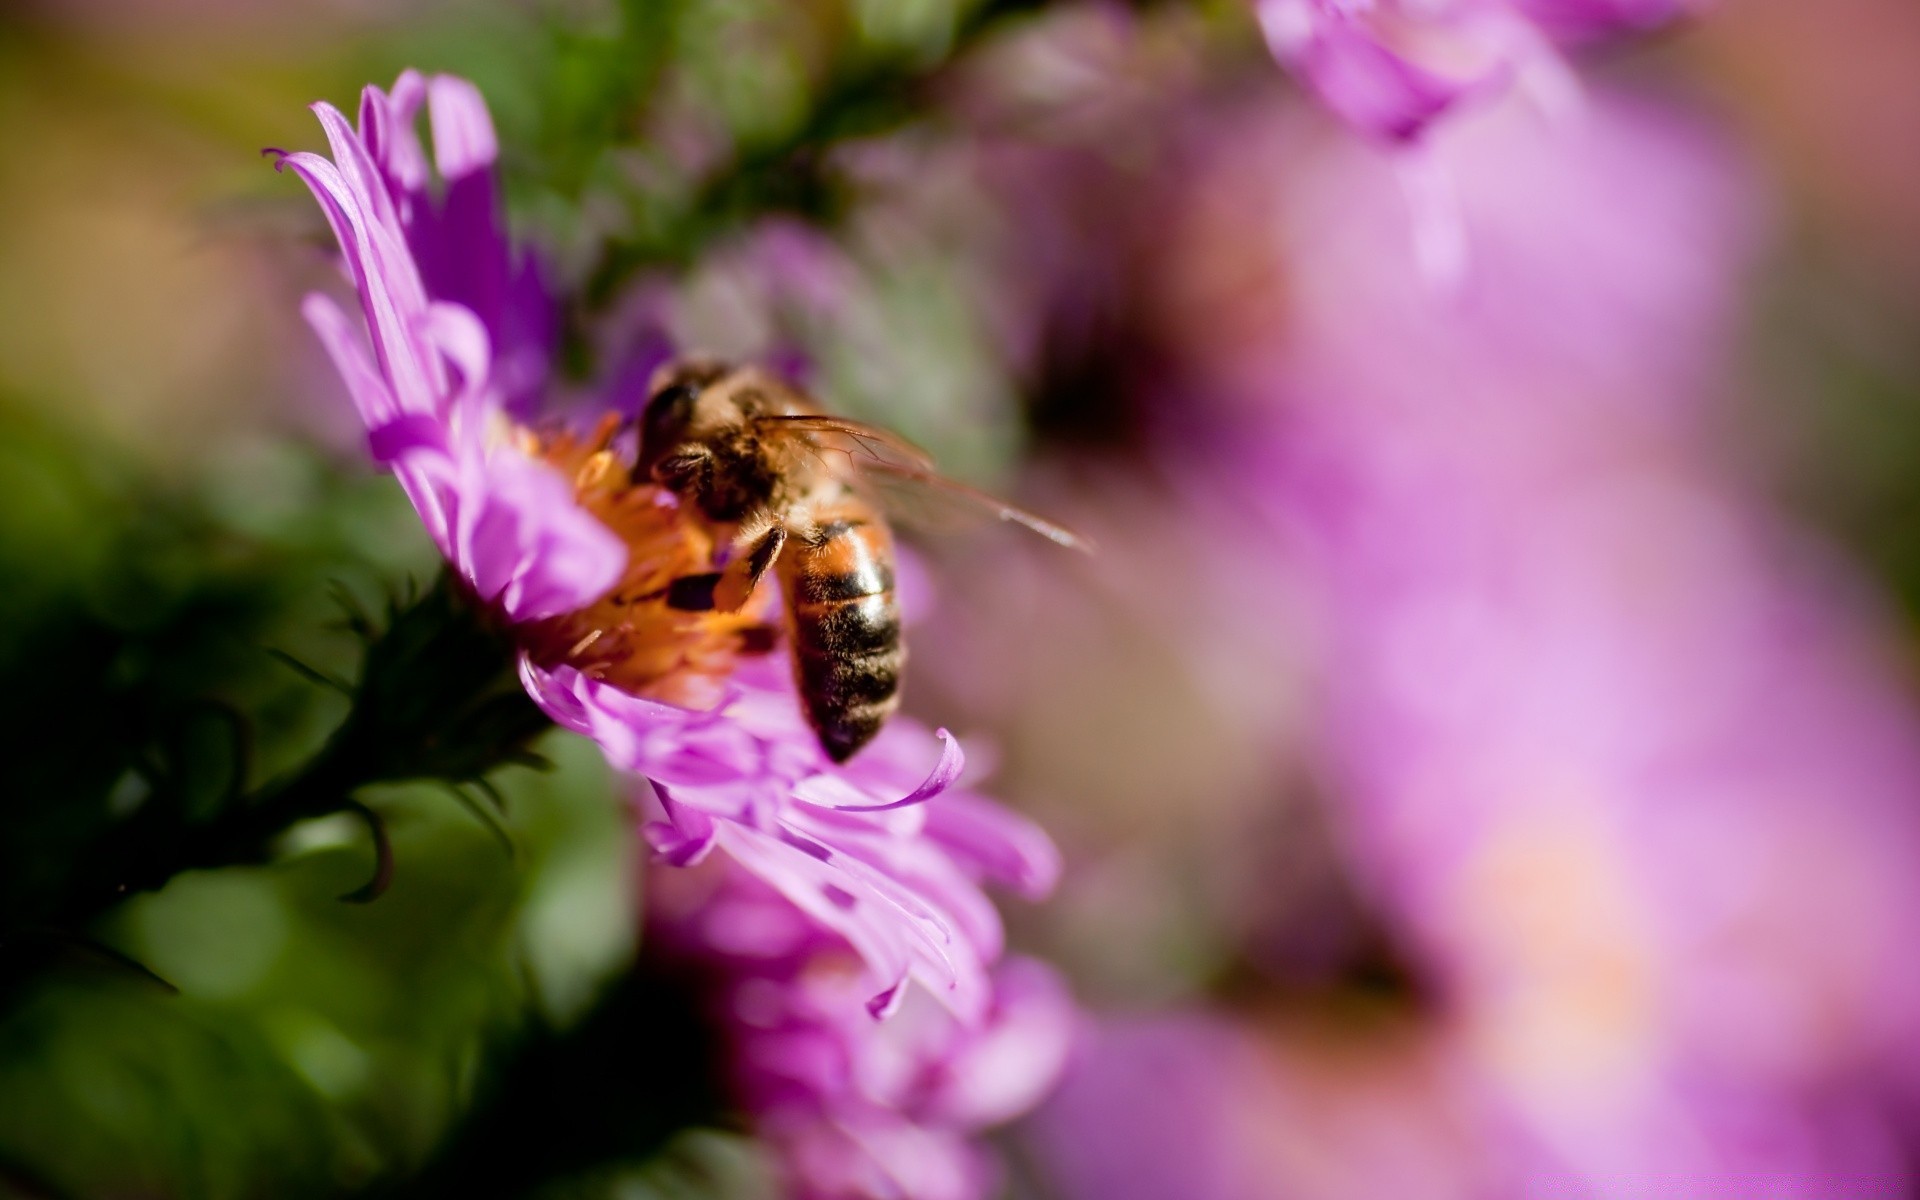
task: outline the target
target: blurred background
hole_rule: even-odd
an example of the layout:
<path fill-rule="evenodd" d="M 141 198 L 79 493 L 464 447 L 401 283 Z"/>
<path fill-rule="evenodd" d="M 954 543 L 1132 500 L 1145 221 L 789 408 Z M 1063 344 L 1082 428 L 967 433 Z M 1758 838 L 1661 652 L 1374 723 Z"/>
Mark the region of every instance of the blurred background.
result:
<path fill-rule="evenodd" d="M 1446 280 L 1423 266 L 1405 162 L 1323 114 L 1275 63 L 1240 0 L 565 0 L 519 4 L 416 0 L 14 0 L 0 26 L 0 895 L 24 904 L 137 798 L 141 762 L 266 776 L 313 752 L 345 705 L 265 652 L 345 672 L 355 660 L 328 591 L 373 598 L 436 565 L 400 490 L 369 469 L 347 397 L 297 314 L 305 290 L 337 285 L 320 214 L 258 151 L 321 144 L 306 106 L 417 67 L 475 79 L 495 112 L 512 224 L 572 297 L 557 335 L 560 409 L 617 393 L 674 346 L 779 363 L 839 409 L 932 447 L 947 470 L 1090 534 L 1101 552 L 1083 560 L 1005 533 L 919 541 L 930 598 L 916 617 L 909 710 L 964 735 L 985 788 L 1043 822 L 1067 857 L 1057 895 L 1010 911 L 1014 944 L 1064 967 L 1087 1014 L 1067 1079 L 1040 1111 L 999 1135 L 1013 1197 L 1908 1196 L 1920 1170 L 1920 712 L 1911 662 L 1920 580 L 1920 11 L 1907 0 L 1731 0 L 1646 38 L 1577 48 L 1581 95 L 1564 112 L 1502 97 L 1440 127 L 1423 153 L 1454 189 L 1465 266 Z M 380 793 L 399 870 L 378 904 L 337 904 L 372 868 L 364 830 L 344 818 L 301 826 L 275 866 L 191 873 L 112 912 L 98 933 L 179 993 L 86 946 L 15 986 L 0 1017 L 0 1193 L 38 1198 L 422 1195 L 753 1196 L 768 1186 L 749 1139 L 721 1129 L 672 1132 L 658 1098 L 707 1086 L 634 970 L 644 866 L 623 793 L 591 747 L 550 736 L 551 771 L 507 770 L 507 841 L 433 788 Z M 248 758 L 224 714 L 248 714 Z"/>

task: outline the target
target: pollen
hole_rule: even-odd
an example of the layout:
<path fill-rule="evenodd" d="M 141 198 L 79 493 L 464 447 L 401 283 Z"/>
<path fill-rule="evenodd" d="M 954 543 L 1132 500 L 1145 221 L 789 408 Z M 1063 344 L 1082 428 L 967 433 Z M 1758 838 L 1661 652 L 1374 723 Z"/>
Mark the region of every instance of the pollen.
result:
<path fill-rule="evenodd" d="M 526 632 L 530 655 L 542 666 L 568 665 L 630 693 L 675 704 L 703 707 L 717 701 L 738 657 L 768 644 L 770 589 L 761 589 L 737 612 L 689 612 L 669 607 L 666 594 L 676 579 L 716 571 L 726 549 L 665 490 L 651 483 L 632 481 L 628 458 L 613 447 L 622 425 L 617 414 L 608 414 L 590 433 L 517 431 L 523 450 L 560 470 L 573 483 L 578 503 L 624 542 L 629 553 L 625 573 L 615 587 L 593 604 L 569 614 L 537 623 Z"/>

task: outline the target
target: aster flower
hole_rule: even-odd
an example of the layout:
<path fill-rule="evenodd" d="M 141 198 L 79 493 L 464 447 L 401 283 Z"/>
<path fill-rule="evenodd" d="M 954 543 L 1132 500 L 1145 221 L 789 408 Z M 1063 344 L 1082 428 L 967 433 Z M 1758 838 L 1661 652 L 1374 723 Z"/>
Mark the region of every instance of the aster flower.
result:
<path fill-rule="evenodd" d="M 990 1002 L 987 969 L 1003 948 L 1000 920 L 976 882 L 988 878 L 1036 898 L 1051 889 L 1058 873 L 1057 854 L 1041 830 L 982 798 L 950 789 L 965 765 L 958 743 L 941 730 L 944 751 L 924 779 L 917 764 L 926 732 L 909 721 L 892 722 L 858 758 L 827 771 L 780 665 L 761 660 L 738 665 L 728 702 L 712 711 L 687 709 L 634 696 L 570 666 L 546 670 L 529 661 L 523 676 L 531 693 L 560 725 L 597 740 L 614 766 L 644 775 L 654 784 L 654 817 L 642 831 L 665 863 L 694 866 L 717 848 L 767 881 L 816 922 L 851 943 L 869 967 L 869 1009 L 883 1016 L 901 1001 L 905 982 L 918 979 L 968 1020 L 982 1017 Z"/>
<path fill-rule="evenodd" d="M 1920 836 L 1909 801 L 1920 784 L 1919 715 L 1903 685 L 1870 664 L 1871 618 L 1833 571 L 1688 445 L 1700 405 L 1667 387 L 1623 399 L 1595 389 L 1574 342 L 1483 343 L 1468 334 L 1447 351 L 1451 378 L 1476 409 L 1446 434 L 1402 420 L 1428 400 L 1338 351 L 1303 366 L 1343 409 L 1304 416 L 1300 436 L 1316 443 L 1294 499 L 1325 570 L 1339 672 L 1328 749 L 1368 872 L 1437 969 L 1457 1012 L 1453 1052 L 1519 1132 L 1535 1180 L 1612 1191 L 1628 1179 L 1681 1178 L 1704 1194 L 1741 1192 L 1761 1177 L 1788 1194 L 1843 1194 L 1863 1181 L 1899 1179 L 1892 1142 L 1903 1114 L 1882 1097 L 1920 1084 L 1911 1028 L 1919 981 L 1903 948 L 1914 936 Z M 1711 346 L 1712 310 L 1658 332 L 1630 332 L 1672 279 L 1643 275 L 1612 329 L 1647 368 L 1668 336 Z M 1381 285 L 1357 280 L 1351 259 L 1340 266 L 1343 290 Z M 1687 404 L 1645 421 L 1648 398 Z M 1368 305 L 1368 337 L 1379 337 L 1381 309 Z M 1700 243 L 1679 242 L 1667 254 L 1700 254 Z"/>
<path fill-rule="evenodd" d="M 1689 5 L 1680 0 L 1254 0 L 1262 30 L 1276 58 L 1311 90 L 1320 103 L 1363 134 L 1395 144 L 1416 141 L 1442 118 L 1520 85 L 1548 98 L 1566 92 L 1571 83 L 1555 47 L 1556 39 L 1584 40 L 1621 32 L 1641 32 L 1665 23 Z"/>
<path fill-rule="evenodd" d="M 1415 258 L 1429 283 L 1451 292 L 1464 280 L 1471 255 L 1455 175 L 1426 144 L 1433 130 L 1468 110 L 1489 107 L 1516 93 L 1550 114 L 1563 115 L 1581 108 L 1582 91 L 1559 45 L 1623 32 L 1643 32 L 1667 21 L 1689 5 L 1682 0 L 1254 0 L 1260 25 L 1274 56 L 1328 110 L 1357 132 L 1394 150 L 1403 194 L 1412 223 Z"/>
<path fill-rule="evenodd" d="M 1495 94 L 1510 84 L 1519 65 L 1535 50 L 1529 26 L 1500 1 L 1470 0 L 1416 8 L 1396 3 L 1344 3 L 1339 0 L 1264 0 L 1256 7 L 1262 29 L 1275 56 L 1309 88 L 1323 105 L 1361 132 L 1393 142 L 1418 138 L 1437 118 L 1476 98 Z"/>
<path fill-rule="evenodd" d="M 1909 1136 L 1919 975 L 1904 948 L 1916 935 L 1920 708 L 1873 648 L 1890 634 L 1852 580 L 1725 473 L 1710 448 L 1729 332 L 1755 230 L 1753 195 L 1724 145 L 1671 110 L 1600 94 L 1579 137 L 1556 137 L 1508 110 L 1444 139 L 1483 264 L 1454 303 L 1438 303 L 1393 241 L 1398 198 L 1391 170 L 1344 138 L 1238 138 L 1220 161 L 1261 192 L 1281 234 L 1285 306 L 1258 296 L 1286 324 L 1206 356 L 1211 401 L 1242 418 L 1231 445 L 1214 445 L 1204 467 L 1273 522 L 1278 546 L 1319 592 L 1326 692 L 1318 755 L 1360 875 L 1446 1003 L 1428 1022 L 1481 1152 L 1524 1192 L 1616 1193 L 1671 1179 L 1691 1194 L 1835 1195 L 1912 1190 L 1898 1148 Z M 1207 405 L 1183 392 L 1184 417 Z"/>
<path fill-rule="evenodd" d="M 649 942 L 698 981 L 702 1003 L 727 1046 L 727 1080 L 734 1099 L 773 1153 L 787 1195 L 799 1200 L 977 1200 L 991 1193 L 997 1174 L 991 1155 L 972 1141 L 976 1133 L 1025 1113 L 1053 1086 L 1073 1042 L 1076 1016 L 1064 986 L 1050 968 L 1030 959 L 1008 959 L 993 972 L 988 1002 L 975 1022 L 964 1022 L 920 994 L 884 1023 L 865 1019 L 858 1002 L 865 990 L 845 943 L 756 877 L 729 864 L 719 869 L 659 876 L 649 890 Z"/>
<path fill-rule="evenodd" d="M 851 765 L 832 765 L 805 723 L 785 664 L 748 656 L 770 616 L 764 596 L 734 614 L 681 612 L 666 604 L 672 580 L 713 570 L 719 548 L 659 487 L 632 479 L 632 446 L 621 447 L 622 415 L 611 411 L 589 430 L 522 422 L 513 407 L 541 389 L 521 368 L 541 360 L 523 347 L 547 300 L 514 263 L 493 206 L 494 130 L 479 94 L 462 80 L 405 74 L 390 93 L 366 89 L 358 131 L 330 104 L 315 105 L 333 155 L 272 152 L 313 191 L 335 232 L 363 313 L 366 333 L 329 297 L 309 297 L 304 311 L 335 361 L 368 428 L 371 455 L 399 478 L 455 577 L 514 634 L 526 689 L 558 724 L 597 740 L 613 764 L 655 781 L 660 812 L 646 834 L 667 864 L 691 865 L 717 846 L 852 946 L 866 963 L 871 1011 L 889 1013 L 917 979 L 969 1021 L 991 1011 L 988 969 L 1001 953 L 1000 919 L 979 885 L 990 877 L 1036 896 L 1051 886 L 1058 860 L 1044 833 L 982 799 L 950 790 L 965 764 L 957 741 L 898 720 Z M 412 123 L 424 95 L 445 196 L 436 203 Z"/>

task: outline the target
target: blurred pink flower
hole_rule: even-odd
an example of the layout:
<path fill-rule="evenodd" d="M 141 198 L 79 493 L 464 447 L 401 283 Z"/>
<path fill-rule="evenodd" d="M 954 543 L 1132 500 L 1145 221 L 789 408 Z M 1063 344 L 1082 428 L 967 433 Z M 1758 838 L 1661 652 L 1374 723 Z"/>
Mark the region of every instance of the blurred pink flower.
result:
<path fill-rule="evenodd" d="M 1418 138 L 1431 123 L 1462 104 L 1501 93 L 1530 58 L 1551 52 L 1539 43 L 1535 29 L 1502 0 L 1455 0 L 1433 5 L 1404 4 L 1394 0 L 1256 0 L 1262 29 L 1275 56 L 1312 91 L 1322 104 L 1360 132 L 1392 142 Z"/>
<path fill-rule="evenodd" d="M 1374 1015 L 1266 1025 L 1196 1009 L 1089 1021 L 1061 1086 L 1022 1129 L 1043 1177 L 1064 1200 L 1460 1200 L 1515 1194 L 1503 1181 L 1474 1121 L 1471 1105 L 1428 1032 Z"/>
<path fill-rule="evenodd" d="M 1307 572 L 1322 582 L 1328 692 L 1326 764 L 1362 874 L 1439 977 L 1449 1054 L 1469 1077 L 1529 1186 L 1618 1191 L 1663 1182 L 1691 1194 L 1741 1194 L 1759 1183 L 1793 1195 L 1899 1194 L 1905 1098 L 1920 1084 L 1920 970 L 1903 948 L 1920 932 L 1920 718 L 1908 683 L 1883 666 L 1885 625 L 1835 562 L 1783 529 L 1718 463 L 1709 442 L 1757 207 L 1728 154 L 1707 134 L 1657 110 L 1603 100 L 1580 131 L 1547 134 L 1509 112 L 1450 131 L 1435 146 L 1459 179 L 1480 266 L 1459 296 L 1438 299 L 1392 244 L 1396 181 L 1379 164 L 1338 145 L 1293 146 L 1276 179 L 1287 268 L 1288 338 L 1218 368 L 1216 383 L 1274 406 L 1265 438 L 1240 438 L 1246 495 L 1276 519 Z"/>
<path fill-rule="evenodd" d="M 549 302 L 525 271 L 513 269 L 490 174 L 497 147 L 484 102 L 466 81 L 405 73 L 390 94 L 368 87 L 357 133 L 330 104 L 315 105 L 334 155 L 274 153 L 312 189 L 337 234 L 372 344 L 330 297 L 310 296 L 305 311 L 336 362 L 368 428 L 372 457 L 397 475 L 442 554 L 471 591 L 515 630 L 526 689 L 559 725 L 595 739 L 614 765 L 654 781 L 662 813 L 644 832 L 666 863 L 687 866 L 718 847 L 863 956 L 869 1010 L 880 1016 L 903 1002 L 906 982 L 916 979 L 969 1025 L 988 1020 L 994 1004 L 989 974 L 1002 949 L 1001 923 L 981 884 L 989 878 L 1039 896 L 1052 886 L 1059 861 L 1044 832 L 979 797 L 952 789 L 965 759 L 945 731 L 937 757 L 924 728 L 900 719 L 850 765 L 833 765 L 803 718 L 785 662 L 744 657 L 742 633 L 766 619 L 763 608 L 736 615 L 676 612 L 663 599 L 673 578 L 713 569 L 713 550 L 660 490 L 631 480 L 631 461 L 613 447 L 620 416 L 603 413 L 595 433 L 537 432 L 516 423 L 510 402 L 539 394 L 546 360 L 532 334 Z M 435 203 L 412 122 L 425 98 L 445 195 Z M 518 346 L 520 375 L 503 368 L 501 351 Z"/>
<path fill-rule="evenodd" d="M 1453 294 L 1437 295 L 1407 251 L 1397 165 L 1351 138 L 1265 107 L 1245 121 L 1224 114 L 1176 173 L 1136 303 L 1153 314 L 1149 384 L 1129 358 L 1111 374 L 1160 401 L 1150 441 L 1161 469 L 1185 481 L 1196 538 L 1208 502 L 1262 515 L 1271 528 L 1239 552 L 1286 563 L 1317 601 L 1305 644 L 1318 646 L 1316 778 L 1368 907 L 1381 910 L 1436 1000 L 1406 1017 L 1434 1077 L 1385 1083 L 1344 1133 L 1332 1127 L 1351 1072 L 1314 1071 L 1275 1047 L 1287 1030 L 1108 1022 L 1033 1127 L 1049 1172 L 1072 1197 L 1623 1195 L 1911 1195 L 1914 1100 L 1920 1089 L 1920 969 L 1905 949 L 1920 933 L 1920 707 L 1900 669 L 1900 631 L 1829 551 L 1787 528 L 1725 458 L 1732 351 L 1765 202 L 1722 136 L 1669 107 L 1599 92 L 1583 122 L 1549 130 L 1510 100 L 1430 131 L 1425 148 L 1454 179 L 1476 266 Z M 1437 1111 L 1456 1136 L 1416 1139 Z"/>
<path fill-rule="evenodd" d="M 1262 30 L 1276 58 L 1311 90 L 1321 104 L 1363 134 L 1391 142 L 1409 142 L 1422 136 L 1438 120 L 1469 105 L 1495 98 L 1517 84 L 1552 93 L 1568 87 L 1554 39 L 1586 39 L 1613 33 L 1646 31 L 1689 7 L 1685 0 L 1253 0 Z"/>
<path fill-rule="evenodd" d="M 1414 237 L 1414 255 L 1430 285 L 1441 291 L 1455 290 L 1468 273 L 1474 245 L 1463 225 L 1459 177 L 1445 156 L 1425 153 L 1429 132 L 1468 109 L 1485 109 L 1518 94 L 1561 122 L 1583 107 L 1577 75 L 1563 57 L 1557 41 L 1583 41 L 1618 32 L 1640 32 L 1664 22 L 1688 6 L 1685 0 L 1254 0 L 1261 27 L 1274 56 L 1307 87 L 1321 105 L 1363 135 L 1393 146 Z"/>
<path fill-rule="evenodd" d="M 990 1154 L 972 1142 L 975 1134 L 1024 1113 L 1052 1087 L 1071 1044 L 1076 1015 L 1064 985 L 1050 969 L 1030 959 L 1009 959 L 994 970 L 988 1002 L 976 1021 L 964 1023 L 922 994 L 883 1023 L 867 1019 L 858 1002 L 865 987 L 847 966 L 848 945 L 751 875 L 729 866 L 718 872 L 657 878 L 649 896 L 649 935 L 659 948 L 701 977 L 705 1004 L 728 1047 L 732 1093 L 775 1156 L 786 1194 L 798 1200 L 984 1200 L 998 1175 Z"/>

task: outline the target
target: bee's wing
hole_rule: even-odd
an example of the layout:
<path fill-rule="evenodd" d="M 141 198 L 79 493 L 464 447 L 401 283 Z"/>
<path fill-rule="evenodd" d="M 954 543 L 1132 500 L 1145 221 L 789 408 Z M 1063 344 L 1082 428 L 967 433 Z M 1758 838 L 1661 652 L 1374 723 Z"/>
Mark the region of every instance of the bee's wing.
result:
<path fill-rule="evenodd" d="M 985 492 L 928 470 L 906 467 L 888 462 L 871 461 L 860 464 L 861 482 L 871 484 L 888 513 L 902 515 L 911 523 L 934 525 L 951 523 L 953 519 L 988 519 L 1015 523 L 1063 547 L 1091 554 L 1095 546 L 1087 539 L 1055 523 Z"/>
<path fill-rule="evenodd" d="M 924 450 L 889 430 L 862 422 L 821 414 L 775 414 L 756 417 L 757 424 L 773 427 L 783 432 L 806 434 L 820 449 L 846 451 L 856 470 L 872 469 L 876 464 L 887 464 L 904 470 L 933 471 L 933 457 Z"/>
<path fill-rule="evenodd" d="M 938 474 L 928 452 L 884 428 L 836 416 L 808 414 L 767 416 L 759 419 L 789 431 L 809 434 L 821 451 L 846 453 L 854 478 L 889 514 L 921 526 L 950 525 L 957 519 L 986 519 L 1016 523 L 1064 547 L 1091 553 L 1093 546 L 1088 540 L 1054 523 L 988 493 Z"/>

